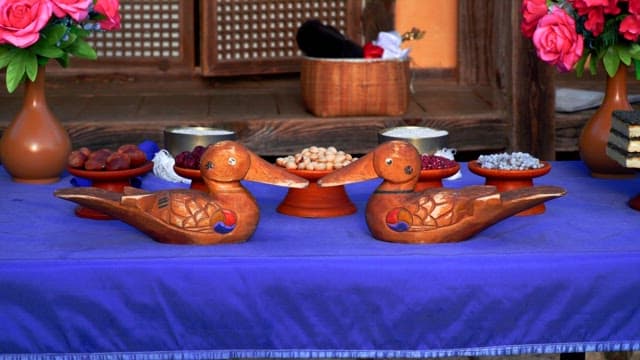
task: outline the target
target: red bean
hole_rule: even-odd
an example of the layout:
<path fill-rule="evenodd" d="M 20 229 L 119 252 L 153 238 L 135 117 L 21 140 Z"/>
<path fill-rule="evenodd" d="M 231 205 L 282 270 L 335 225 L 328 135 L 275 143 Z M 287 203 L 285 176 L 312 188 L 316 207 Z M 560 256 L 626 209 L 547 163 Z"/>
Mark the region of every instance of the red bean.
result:
<path fill-rule="evenodd" d="M 441 169 L 454 167 L 456 164 L 456 162 L 441 156 L 424 154 L 421 155 L 422 167 L 423 170 L 432 169 Z"/>

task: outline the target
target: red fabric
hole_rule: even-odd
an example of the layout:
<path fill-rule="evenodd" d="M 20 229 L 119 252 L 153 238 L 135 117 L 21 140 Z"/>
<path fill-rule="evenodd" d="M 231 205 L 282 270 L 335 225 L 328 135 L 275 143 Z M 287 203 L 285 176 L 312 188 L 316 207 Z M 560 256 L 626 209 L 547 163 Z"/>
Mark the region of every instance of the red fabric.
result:
<path fill-rule="evenodd" d="M 364 51 L 364 58 L 381 58 L 383 54 L 384 50 L 384 49 L 379 46 L 373 44 L 373 43 L 370 42 L 366 44 L 365 45 L 363 49 Z"/>

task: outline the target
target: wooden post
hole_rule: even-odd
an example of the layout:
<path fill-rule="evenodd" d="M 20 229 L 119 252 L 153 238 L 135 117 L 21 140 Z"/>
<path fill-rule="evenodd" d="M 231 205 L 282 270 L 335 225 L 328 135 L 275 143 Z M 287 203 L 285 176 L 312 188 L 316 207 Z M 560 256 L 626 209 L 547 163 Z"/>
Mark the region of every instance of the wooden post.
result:
<path fill-rule="evenodd" d="M 511 134 L 513 150 L 526 151 L 544 160 L 555 160 L 555 69 L 551 66 L 538 59 L 531 41 L 521 34 L 519 25 L 521 17 L 519 6 L 513 6 L 511 10 L 511 41 L 512 47 L 506 47 L 514 52 L 511 57 L 511 76 L 513 81 L 509 81 L 511 97 L 511 116 L 513 123 Z M 514 5 L 511 1 L 506 3 Z"/>
<path fill-rule="evenodd" d="M 524 151 L 545 160 L 555 160 L 554 70 L 537 59 L 530 40 L 524 37 L 520 32 L 520 6 L 518 2 L 495 0 L 459 0 L 460 21 L 459 25 L 458 56 L 459 60 L 458 79 L 461 85 L 472 86 L 487 86 L 495 88 L 502 94 L 495 98 L 503 100 L 493 105 L 504 108 L 507 133 L 505 135 L 510 141 L 508 151 Z"/>

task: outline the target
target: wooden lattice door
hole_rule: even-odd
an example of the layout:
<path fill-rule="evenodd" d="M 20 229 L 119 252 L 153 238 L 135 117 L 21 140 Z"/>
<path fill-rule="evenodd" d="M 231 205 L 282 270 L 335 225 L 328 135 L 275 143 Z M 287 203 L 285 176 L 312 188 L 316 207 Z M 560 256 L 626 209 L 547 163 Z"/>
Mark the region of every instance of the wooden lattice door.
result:
<path fill-rule="evenodd" d="M 75 72 L 102 73 L 130 73 L 134 74 L 155 73 L 169 73 L 182 74 L 193 73 L 195 68 L 195 41 L 194 0 L 120 0 L 121 28 L 116 31 L 94 32 L 88 39 L 98 54 L 98 61 L 86 61 L 76 58 L 72 59 L 72 66 L 66 71 Z"/>
<path fill-rule="evenodd" d="M 295 39 L 297 29 L 307 19 L 316 18 L 335 27 L 351 39 L 357 40 L 361 38 L 360 16 L 362 4 L 362 0 L 202 0 L 200 4 L 201 48 L 201 68 L 203 75 L 211 76 L 222 75 L 280 73 L 298 71 L 300 54 Z"/>

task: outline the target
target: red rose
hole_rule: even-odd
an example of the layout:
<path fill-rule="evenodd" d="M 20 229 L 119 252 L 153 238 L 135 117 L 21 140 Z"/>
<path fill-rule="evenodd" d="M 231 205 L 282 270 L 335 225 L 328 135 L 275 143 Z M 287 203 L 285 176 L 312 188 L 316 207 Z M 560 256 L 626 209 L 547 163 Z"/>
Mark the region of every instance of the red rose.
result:
<path fill-rule="evenodd" d="M 585 28 L 595 36 L 598 36 L 604 31 L 605 15 L 617 15 L 622 11 L 618 6 L 619 0 L 569 0 L 570 3 L 576 11 L 578 15 L 587 17 L 585 24 Z"/>
<path fill-rule="evenodd" d="M 544 61 L 555 66 L 559 71 L 566 72 L 572 70 L 575 65 L 582 55 L 584 45 L 582 36 L 576 32 L 576 25 L 574 19 L 562 9 L 554 6 L 549 14 L 545 15 L 540 21 L 533 35 L 533 41 L 538 57 Z"/>
<path fill-rule="evenodd" d="M 624 18 L 621 23 L 619 29 L 620 34 L 626 39 L 633 42 L 636 42 L 640 36 L 640 15 L 629 15 Z"/>
<path fill-rule="evenodd" d="M 546 15 L 548 11 L 546 3 L 546 0 L 523 0 L 521 8 L 523 19 L 521 23 L 521 32 L 528 38 L 532 37 L 537 25 L 539 20 L 545 15 Z"/>
<path fill-rule="evenodd" d="M 121 25 L 121 20 L 119 10 L 119 0 L 98 0 L 94 6 L 94 10 L 98 13 L 103 15 L 107 18 L 99 22 L 101 29 L 106 30 L 115 30 L 120 29 Z"/>
<path fill-rule="evenodd" d="M 628 5 L 629 12 L 632 14 L 640 15 L 640 0 L 629 0 Z"/>
<path fill-rule="evenodd" d="M 585 23 L 585 28 L 591 32 L 594 36 L 598 36 L 603 33 L 605 20 L 604 8 L 600 7 L 592 7 L 587 10 L 587 19 Z"/>

